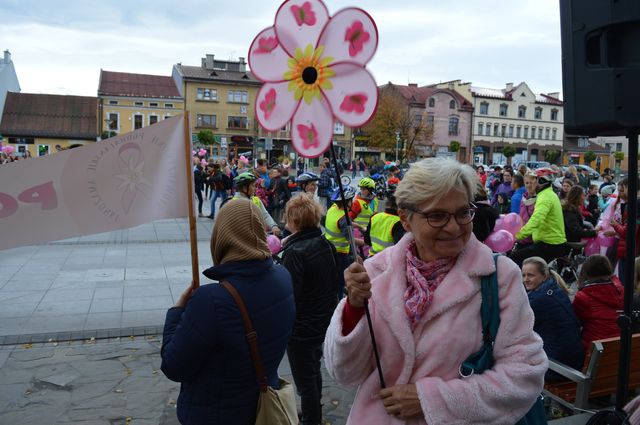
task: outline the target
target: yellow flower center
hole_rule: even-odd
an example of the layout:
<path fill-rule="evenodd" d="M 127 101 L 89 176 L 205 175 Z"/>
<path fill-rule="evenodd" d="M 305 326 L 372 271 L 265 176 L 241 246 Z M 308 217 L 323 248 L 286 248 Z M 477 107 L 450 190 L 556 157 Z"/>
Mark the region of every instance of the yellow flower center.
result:
<path fill-rule="evenodd" d="M 290 81 L 288 88 L 289 91 L 294 93 L 295 100 L 298 101 L 303 98 L 307 104 L 311 104 L 313 98 L 321 99 L 321 90 L 328 90 L 334 88 L 329 78 L 336 75 L 329 65 L 333 61 L 332 57 L 321 57 L 324 50 L 324 46 L 318 46 L 315 50 L 311 44 L 308 44 L 303 52 L 301 48 L 297 48 L 294 53 L 294 57 L 288 59 L 288 64 L 289 70 L 284 73 L 284 79 Z"/>

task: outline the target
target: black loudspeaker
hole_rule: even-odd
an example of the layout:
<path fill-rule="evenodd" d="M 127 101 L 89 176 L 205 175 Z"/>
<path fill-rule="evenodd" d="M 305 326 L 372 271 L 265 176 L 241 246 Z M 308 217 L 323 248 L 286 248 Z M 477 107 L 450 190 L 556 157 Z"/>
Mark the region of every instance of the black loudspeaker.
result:
<path fill-rule="evenodd" d="M 563 78 L 563 87 L 565 103 L 564 114 L 565 131 L 570 134 L 579 134 L 592 136 L 627 135 L 630 129 L 640 129 L 640 0 L 560 0 Z"/>

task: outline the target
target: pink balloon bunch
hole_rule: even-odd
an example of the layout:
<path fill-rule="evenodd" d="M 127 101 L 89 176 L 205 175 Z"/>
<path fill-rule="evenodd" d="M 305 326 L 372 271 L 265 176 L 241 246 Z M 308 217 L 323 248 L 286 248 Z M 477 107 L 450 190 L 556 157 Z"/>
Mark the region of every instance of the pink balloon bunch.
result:
<path fill-rule="evenodd" d="M 206 150 L 201 148 L 200 150 L 199 148 L 198 154 L 199 156 L 203 156 L 206 155 L 207 151 Z"/>
<path fill-rule="evenodd" d="M 201 164 L 203 167 L 207 165 L 207 161 L 205 159 L 201 159 Z"/>
<path fill-rule="evenodd" d="M 5 152 L 6 154 L 10 154 L 14 152 L 15 149 L 14 146 L 8 145 L 1 147 L 2 152 Z"/>
<path fill-rule="evenodd" d="M 523 224 L 523 220 L 518 214 L 514 213 L 510 213 L 500 217 L 495 223 L 494 232 L 500 230 L 505 230 L 514 236 L 522 228 Z"/>
<path fill-rule="evenodd" d="M 504 253 L 511 250 L 515 243 L 515 238 L 513 234 L 508 231 L 504 229 L 498 229 L 491 233 L 484 242 L 492 251 L 500 253 Z"/>
<path fill-rule="evenodd" d="M 600 244 L 597 237 L 593 237 L 595 238 L 591 238 L 587 239 L 587 243 L 584 248 L 584 254 L 587 256 L 595 255 L 600 253 Z"/>
<path fill-rule="evenodd" d="M 280 240 L 277 236 L 273 235 L 268 235 L 267 238 L 267 244 L 272 254 L 276 254 L 281 251 L 282 245 Z"/>

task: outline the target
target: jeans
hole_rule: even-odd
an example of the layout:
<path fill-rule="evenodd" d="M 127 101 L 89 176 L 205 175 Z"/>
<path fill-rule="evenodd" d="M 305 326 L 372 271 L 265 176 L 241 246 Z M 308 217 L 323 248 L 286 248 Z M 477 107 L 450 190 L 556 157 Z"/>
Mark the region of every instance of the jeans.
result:
<path fill-rule="evenodd" d="M 211 205 L 209 218 L 214 218 L 215 216 L 215 203 L 218 198 L 221 198 L 221 202 L 224 202 L 227 198 L 227 192 L 224 190 L 216 190 L 215 192 L 214 190 L 211 200 Z"/>
<path fill-rule="evenodd" d="M 302 412 L 301 425 L 317 425 L 321 424 L 322 418 L 322 406 L 321 402 L 322 392 L 322 380 L 320 360 L 322 355 L 322 339 L 318 342 L 302 342 L 290 341 L 288 345 L 287 353 L 293 377 L 297 391 L 301 398 L 301 408 Z"/>
<path fill-rule="evenodd" d="M 203 197 L 201 189 L 196 189 L 196 194 L 198 201 L 198 213 L 201 214 L 202 214 Z"/>

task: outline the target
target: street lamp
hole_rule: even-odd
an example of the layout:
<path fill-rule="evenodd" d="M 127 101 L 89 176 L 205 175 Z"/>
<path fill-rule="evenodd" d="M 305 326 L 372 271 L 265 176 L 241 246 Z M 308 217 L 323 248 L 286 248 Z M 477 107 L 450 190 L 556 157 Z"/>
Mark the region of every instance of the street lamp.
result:
<path fill-rule="evenodd" d="M 398 155 L 399 147 L 398 147 L 400 139 L 400 132 L 398 131 L 396 131 L 396 135 L 395 152 L 395 159 L 396 165 L 398 162 Z"/>

